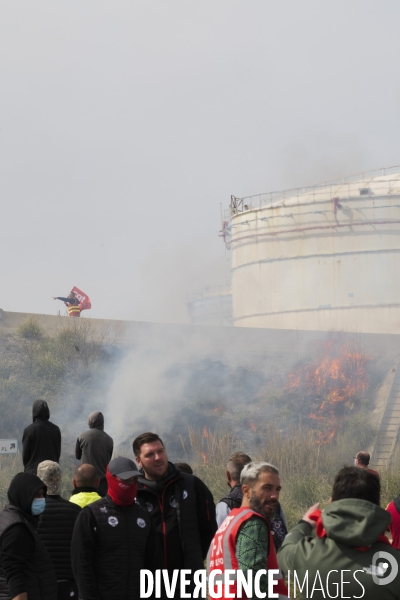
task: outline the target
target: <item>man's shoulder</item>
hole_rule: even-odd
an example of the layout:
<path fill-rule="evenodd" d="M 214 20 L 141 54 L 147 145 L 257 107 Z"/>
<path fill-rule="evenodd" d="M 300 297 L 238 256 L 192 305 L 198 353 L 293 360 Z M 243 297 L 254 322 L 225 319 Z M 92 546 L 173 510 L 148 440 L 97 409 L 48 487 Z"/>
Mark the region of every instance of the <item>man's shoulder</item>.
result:
<path fill-rule="evenodd" d="M 200 478 L 193 474 L 183 473 L 178 473 L 181 477 L 181 483 L 186 484 L 191 486 L 195 489 L 197 494 L 207 493 L 211 494 L 210 490 L 204 482 Z"/>
<path fill-rule="evenodd" d="M 200 481 L 196 476 L 188 473 L 182 473 L 184 472 L 177 471 L 176 476 L 177 474 L 178 481 L 182 484 L 186 483 L 190 485 L 196 485 L 196 481 Z"/>
<path fill-rule="evenodd" d="M 78 513 L 82 510 L 78 505 L 67 500 L 61 496 L 46 496 L 46 508 L 50 508 L 56 511 L 61 511 L 62 514 L 69 513 Z"/>
<path fill-rule="evenodd" d="M 25 427 L 25 428 L 23 432 L 23 437 L 24 437 L 32 432 L 35 428 L 36 422 L 34 422 Z"/>
<path fill-rule="evenodd" d="M 183 473 L 178 471 L 175 478 L 172 479 L 170 483 L 178 486 L 182 495 L 183 499 L 187 499 L 190 493 L 195 499 L 202 495 L 203 490 L 202 489 L 203 482 L 194 475 L 186 473 Z M 173 488 L 173 486 L 170 487 Z"/>
<path fill-rule="evenodd" d="M 113 441 L 111 437 L 105 431 L 95 428 L 89 428 L 81 433 L 78 437 L 78 440 L 85 440 L 96 439 L 96 438 L 104 440 L 109 440 Z"/>
<path fill-rule="evenodd" d="M 99 497 L 99 499 L 95 500 L 86 506 L 85 509 L 88 508 L 92 510 L 93 512 L 93 508 L 96 509 L 101 506 L 110 506 L 110 508 L 116 506 L 111 502 L 107 496 L 103 497 Z M 86 492 L 80 492 L 83 494 Z"/>
<path fill-rule="evenodd" d="M 266 519 L 257 513 L 253 513 L 246 519 L 242 522 L 240 526 L 240 530 L 251 528 L 255 530 L 265 530 L 269 531 L 270 527 Z M 231 517 L 237 516 L 236 511 L 241 509 L 233 509 L 230 513 Z"/>
<path fill-rule="evenodd" d="M 55 431 L 60 432 L 60 427 L 50 421 L 47 421 L 45 422 L 46 426 Z"/>

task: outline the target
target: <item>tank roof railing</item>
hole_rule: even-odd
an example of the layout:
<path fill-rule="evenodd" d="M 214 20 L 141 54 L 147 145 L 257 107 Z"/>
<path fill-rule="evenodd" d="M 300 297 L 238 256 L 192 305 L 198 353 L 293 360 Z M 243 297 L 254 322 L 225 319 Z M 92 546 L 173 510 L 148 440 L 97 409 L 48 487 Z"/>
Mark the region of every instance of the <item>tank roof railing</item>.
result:
<path fill-rule="evenodd" d="M 240 198 L 236 197 L 232 195 L 229 208 L 223 210 L 223 217 L 229 219 L 232 215 L 271 204 L 280 200 L 303 196 L 311 193 L 314 199 L 318 195 L 326 194 L 327 189 L 345 184 L 353 184 L 359 182 L 368 181 L 372 183 L 383 183 L 390 188 L 391 182 L 400 184 L 399 178 L 381 180 L 378 176 L 387 176 L 396 172 L 400 175 L 400 165 L 394 165 L 392 166 L 358 173 L 344 177 L 326 181 L 315 185 L 292 188 L 252 195 Z"/>
<path fill-rule="evenodd" d="M 186 301 L 189 302 L 198 300 L 203 299 L 215 298 L 220 297 L 231 295 L 232 292 L 230 282 L 225 284 L 215 285 L 206 286 L 200 289 L 186 295 Z"/>

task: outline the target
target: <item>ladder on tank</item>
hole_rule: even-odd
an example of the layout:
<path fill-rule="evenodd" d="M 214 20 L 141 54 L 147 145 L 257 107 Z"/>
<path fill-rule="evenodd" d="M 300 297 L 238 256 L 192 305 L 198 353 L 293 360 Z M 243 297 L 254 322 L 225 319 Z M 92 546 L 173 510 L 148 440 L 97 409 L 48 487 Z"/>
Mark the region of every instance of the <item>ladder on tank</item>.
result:
<path fill-rule="evenodd" d="M 397 364 L 395 374 L 378 433 L 373 454 L 373 466 L 379 470 L 379 468 L 387 469 L 395 447 L 400 427 L 400 368 Z"/>

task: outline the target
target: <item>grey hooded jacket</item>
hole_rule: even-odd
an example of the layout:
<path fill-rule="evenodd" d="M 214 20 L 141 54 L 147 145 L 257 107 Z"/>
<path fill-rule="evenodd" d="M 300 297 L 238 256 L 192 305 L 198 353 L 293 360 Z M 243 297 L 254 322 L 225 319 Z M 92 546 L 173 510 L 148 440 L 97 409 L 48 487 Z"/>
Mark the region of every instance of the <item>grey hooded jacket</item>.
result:
<path fill-rule="evenodd" d="M 81 460 L 82 464 L 91 464 L 96 468 L 98 475 L 101 479 L 106 478 L 106 468 L 111 459 L 113 451 L 113 440 L 104 430 L 104 417 L 101 412 L 96 411 L 89 414 L 88 421 L 89 429 L 81 434 L 77 439 L 75 452 L 76 458 Z"/>

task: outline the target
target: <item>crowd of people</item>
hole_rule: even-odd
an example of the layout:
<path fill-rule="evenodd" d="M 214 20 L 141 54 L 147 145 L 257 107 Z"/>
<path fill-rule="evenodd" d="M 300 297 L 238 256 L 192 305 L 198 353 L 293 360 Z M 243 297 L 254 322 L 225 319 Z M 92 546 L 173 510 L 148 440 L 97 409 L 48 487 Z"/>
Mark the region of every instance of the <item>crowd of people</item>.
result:
<path fill-rule="evenodd" d="M 359 452 L 354 459 L 354 466 L 343 467 L 334 479 L 330 504 L 321 512 L 318 503 L 306 511 L 303 517 L 288 533 L 285 513 L 279 501 L 281 486 L 278 467 L 266 462 L 255 462 L 244 452 L 235 452 L 227 463 L 226 478 L 230 491 L 215 506 L 212 494 L 187 463 L 170 463 L 163 440 L 155 433 L 147 432 L 136 437 L 132 444 L 133 458 L 119 456 L 113 459 L 113 440 L 104 430 L 104 417 L 99 411 L 89 414 L 88 429 L 77 438 L 75 454 L 81 463 L 74 472 L 72 496 L 67 500 L 61 496 L 62 472 L 60 465 L 61 437 L 60 429 L 49 421 L 50 413 L 46 402 L 38 399 L 33 406 L 33 422 L 23 433 L 23 460 L 25 471 L 12 479 L 8 492 L 9 502 L 0 514 L 0 598 L 10 600 L 51 600 L 73 598 L 84 600 L 130 600 L 141 597 L 141 571 L 168 573 L 169 580 L 162 579 L 152 597 L 189 597 L 195 588 L 195 572 L 204 569 L 206 558 L 210 597 L 240 598 L 240 577 L 229 578 L 230 573 L 249 575 L 251 584 L 246 597 L 275 597 L 289 598 L 294 585 L 294 598 L 331 598 L 400 599 L 400 579 L 397 575 L 400 556 L 400 501 L 398 497 L 385 509 L 380 506 L 380 475 L 370 468 L 368 452 Z M 187 579 L 182 573 L 191 573 L 185 596 L 182 591 Z M 168 589 L 175 576 L 175 587 L 172 592 Z"/>

